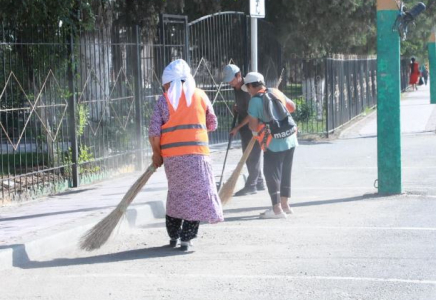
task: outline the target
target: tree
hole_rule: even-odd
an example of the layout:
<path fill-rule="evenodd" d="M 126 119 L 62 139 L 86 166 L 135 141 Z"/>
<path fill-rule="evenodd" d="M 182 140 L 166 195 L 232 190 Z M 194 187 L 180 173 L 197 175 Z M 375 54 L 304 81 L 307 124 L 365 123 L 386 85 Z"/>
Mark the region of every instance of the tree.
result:
<path fill-rule="evenodd" d="M 427 43 L 432 29 L 435 24 L 434 14 L 436 9 L 434 2 L 432 5 L 429 5 L 428 9 L 422 14 L 417 17 L 414 24 L 410 25 L 406 40 L 401 42 L 401 55 L 405 57 L 410 57 L 415 56 L 422 63 L 426 63 L 428 60 Z M 405 5 L 410 9 L 418 2 L 416 1 L 412 1 L 404 1 Z M 431 3 L 429 0 L 427 4 Z"/>

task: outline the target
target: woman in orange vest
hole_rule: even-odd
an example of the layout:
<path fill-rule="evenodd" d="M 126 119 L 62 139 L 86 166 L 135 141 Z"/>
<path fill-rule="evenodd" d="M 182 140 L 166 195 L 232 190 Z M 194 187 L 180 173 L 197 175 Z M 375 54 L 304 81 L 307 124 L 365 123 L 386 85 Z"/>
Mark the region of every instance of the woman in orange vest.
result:
<path fill-rule="evenodd" d="M 164 166 L 168 182 L 168 190 L 166 210 L 166 226 L 170 241 L 170 246 L 176 247 L 180 240 L 181 250 L 186 251 L 192 246 L 191 240 L 197 237 L 200 221 L 206 221 L 212 223 L 223 221 L 223 211 L 214 180 L 208 144 L 208 131 L 214 131 L 217 127 L 217 119 L 209 99 L 203 90 L 197 89 L 189 67 L 184 60 L 179 59 L 169 64 L 163 72 L 162 81 L 164 92 L 155 105 L 149 128 L 149 138 L 153 151 L 153 164 L 157 167 Z"/>

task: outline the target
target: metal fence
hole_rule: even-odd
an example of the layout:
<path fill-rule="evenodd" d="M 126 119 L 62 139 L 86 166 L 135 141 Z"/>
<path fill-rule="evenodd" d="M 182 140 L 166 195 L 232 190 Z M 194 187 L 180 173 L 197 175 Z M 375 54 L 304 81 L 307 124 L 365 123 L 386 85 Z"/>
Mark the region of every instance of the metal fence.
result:
<path fill-rule="evenodd" d="M 401 90 L 402 92 L 406 91 L 409 86 L 410 67 L 409 64 L 410 64 L 410 60 L 406 58 L 402 58 L 400 64 L 400 70 Z"/>
<path fill-rule="evenodd" d="M 156 100 L 161 94 L 161 75 L 165 66 L 174 59 L 183 58 L 190 63 L 198 86 L 206 91 L 212 101 L 219 119 L 220 129 L 209 136 L 211 144 L 227 141 L 230 124 L 234 94 L 227 84 L 221 83 L 221 70 L 227 63 L 232 62 L 239 65 L 245 74 L 249 69 L 249 53 L 247 49 L 249 42 L 248 17 L 241 13 L 230 12 L 211 15 L 189 23 L 186 16 L 162 15 L 156 37 L 150 38 L 149 31 L 138 27 L 126 28 L 105 28 L 98 30 L 85 30 L 73 33 L 64 28 L 17 28 L 13 26 L 2 25 L 0 36 L 0 146 L 1 196 L 3 203 L 27 199 L 73 187 L 119 173 L 143 168 L 144 164 L 149 162 L 150 150 L 147 139 L 147 127 Z M 277 49 L 264 48 L 259 54 L 270 58 L 268 62 L 268 80 L 277 80 L 278 62 L 274 62 Z M 265 35 L 269 29 L 260 25 Z"/>
<path fill-rule="evenodd" d="M 234 93 L 232 88 L 226 83 L 222 82 L 222 68 L 230 62 L 239 66 L 244 75 L 248 70 L 247 49 L 247 18 L 244 13 L 232 12 L 226 12 L 206 16 L 189 23 L 189 28 L 190 46 L 189 59 L 197 85 L 201 89 L 205 90 L 213 104 L 214 109 L 219 121 L 219 128 L 214 132 L 210 133 L 210 139 L 211 143 L 217 143 L 226 141 L 230 130 L 232 117 L 232 108 L 234 100 Z"/>
<path fill-rule="evenodd" d="M 376 59 L 372 57 L 359 57 L 339 55 L 331 58 L 313 58 L 307 59 L 296 57 L 289 58 L 286 63 L 284 80 L 281 88 L 296 104 L 297 108 L 293 115 L 298 125 L 300 134 L 318 134 L 327 135 L 335 129 L 343 125 L 369 108 L 375 106 L 377 101 L 376 86 Z"/>
<path fill-rule="evenodd" d="M 327 116 L 326 116 L 325 93 L 325 82 L 326 68 L 325 59 L 305 59 L 294 56 L 287 60 L 281 88 L 287 96 L 293 100 L 296 104 L 296 110 L 293 114 L 294 118 L 298 125 L 300 134 L 321 134 L 325 133 Z"/>
<path fill-rule="evenodd" d="M 326 132 L 328 133 L 349 121 L 364 112 L 366 108 L 374 107 L 377 103 L 377 62 L 376 58 L 355 57 L 340 57 L 336 58 L 326 58 L 326 74 L 325 78 L 326 86 Z"/>
<path fill-rule="evenodd" d="M 232 108 L 234 101 L 234 91 L 227 83 L 222 82 L 222 70 L 225 65 L 232 63 L 240 67 L 242 74 L 245 74 L 251 70 L 250 33 L 250 17 L 241 12 L 222 12 L 206 16 L 189 23 L 189 41 L 190 49 L 188 57 L 198 86 L 205 90 L 212 102 L 219 121 L 219 128 L 214 132 L 210 133 L 210 139 L 211 143 L 227 142 L 232 120 Z M 258 31 L 260 43 L 258 51 L 259 59 L 258 69 L 265 77 L 266 83 L 270 86 L 275 86 L 280 76 L 280 72 L 283 67 L 282 63 L 281 46 L 275 36 L 275 30 L 273 26 L 263 20 L 259 20 Z"/>
<path fill-rule="evenodd" d="M 210 144 L 227 141 L 231 123 L 234 94 L 230 86 L 222 81 L 222 68 L 229 63 L 238 64 L 243 74 L 250 71 L 250 41 L 249 16 L 235 12 L 225 12 L 203 17 L 188 24 L 187 16 L 162 15 L 156 37 L 149 37 L 149 31 L 138 27 L 85 30 L 73 33 L 63 28 L 18 28 L 2 25 L 0 36 L 0 146 L 1 197 L 3 202 L 23 200 L 73 187 L 115 174 L 141 169 L 149 162 L 150 152 L 147 129 L 154 104 L 162 92 L 160 79 L 164 67 L 174 59 L 183 58 L 189 62 L 198 86 L 205 90 L 212 102 L 219 121 L 219 130 L 210 134 Z M 284 61 L 281 46 L 274 34 L 274 27 L 263 21 L 259 21 L 259 72 L 263 73 L 269 86 L 275 86 L 283 73 L 280 88 L 297 103 L 297 110 L 294 114 L 300 133 L 326 134 L 359 114 L 366 108 L 376 104 L 376 59 L 348 58 L 307 59 L 292 57 Z"/>

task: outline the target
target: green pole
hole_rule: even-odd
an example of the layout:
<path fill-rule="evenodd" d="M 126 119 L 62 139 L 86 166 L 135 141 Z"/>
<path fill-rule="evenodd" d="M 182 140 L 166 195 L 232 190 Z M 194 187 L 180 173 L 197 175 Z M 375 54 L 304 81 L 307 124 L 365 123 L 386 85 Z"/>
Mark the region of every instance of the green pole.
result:
<path fill-rule="evenodd" d="M 436 104 L 436 35 L 435 28 L 433 28 L 429 41 L 428 45 L 429 65 L 429 74 L 435 76 L 430 76 L 430 103 L 432 104 Z"/>
<path fill-rule="evenodd" d="M 401 155 L 401 138 L 400 115 L 400 38 L 398 32 L 391 30 L 398 14 L 398 8 L 395 1 L 389 0 L 377 0 L 377 80 L 378 96 L 377 121 L 378 131 L 377 138 L 378 160 L 378 192 L 381 194 L 399 194 L 402 192 Z"/>

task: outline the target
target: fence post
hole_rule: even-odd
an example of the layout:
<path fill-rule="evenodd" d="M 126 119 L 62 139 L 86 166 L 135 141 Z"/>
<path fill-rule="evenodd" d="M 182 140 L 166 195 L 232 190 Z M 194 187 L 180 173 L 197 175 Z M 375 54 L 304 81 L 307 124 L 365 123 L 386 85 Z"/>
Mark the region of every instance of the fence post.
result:
<path fill-rule="evenodd" d="M 69 122 L 69 130 L 71 146 L 71 150 L 72 158 L 71 156 L 72 170 L 72 187 L 79 187 L 79 176 L 78 153 L 78 148 L 76 126 L 76 93 L 74 81 L 75 69 L 74 44 L 74 36 L 72 32 L 70 32 L 70 45 L 69 52 L 68 75 L 68 79 L 70 95 L 68 102 Z"/>
<path fill-rule="evenodd" d="M 168 64 L 166 60 L 166 44 L 165 27 L 165 22 L 164 20 L 165 16 L 164 14 L 160 14 L 160 22 L 161 40 L 163 51 L 163 64 L 161 65 L 165 66 Z"/>
<path fill-rule="evenodd" d="M 336 68 L 337 63 L 334 59 L 330 58 L 330 67 L 329 71 L 331 79 L 331 86 L 330 84 L 331 90 L 331 99 L 330 116 L 330 121 L 331 125 L 330 130 L 332 130 L 335 128 L 337 113 L 336 109 L 335 96 L 336 89 L 335 84 L 336 77 L 335 75 L 334 68 Z"/>
<path fill-rule="evenodd" d="M 245 14 L 243 17 L 245 21 L 244 23 L 243 21 L 244 27 L 244 50 L 244 74 L 248 73 L 249 71 L 249 49 L 248 45 L 249 39 L 249 32 L 248 27 L 249 29 L 248 22 L 248 18 Z"/>
<path fill-rule="evenodd" d="M 189 17 L 185 16 L 185 57 L 186 61 L 190 66 L 190 62 L 189 41 L 189 29 L 188 18 Z"/>
<path fill-rule="evenodd" d="M 142 71 L 141 64 L 142 64 L 141 57 L 141 42 L 139 26 L 137 24 L 135 28 L 136 34 L 136 53 L 137 59 L 136 63 L 137 63 L 136 69 L 137 73 L 136 75 L 135 92 L 135 110 L 136 128 L 137 150 L 138 155 L 137 160 L 136 169 L 139 171 L 143 170 L 144 165 L 143 164 L 143 132 L 142 103 L 141 91 L 142 83 L 142 74 L 141 69 Z"/>

